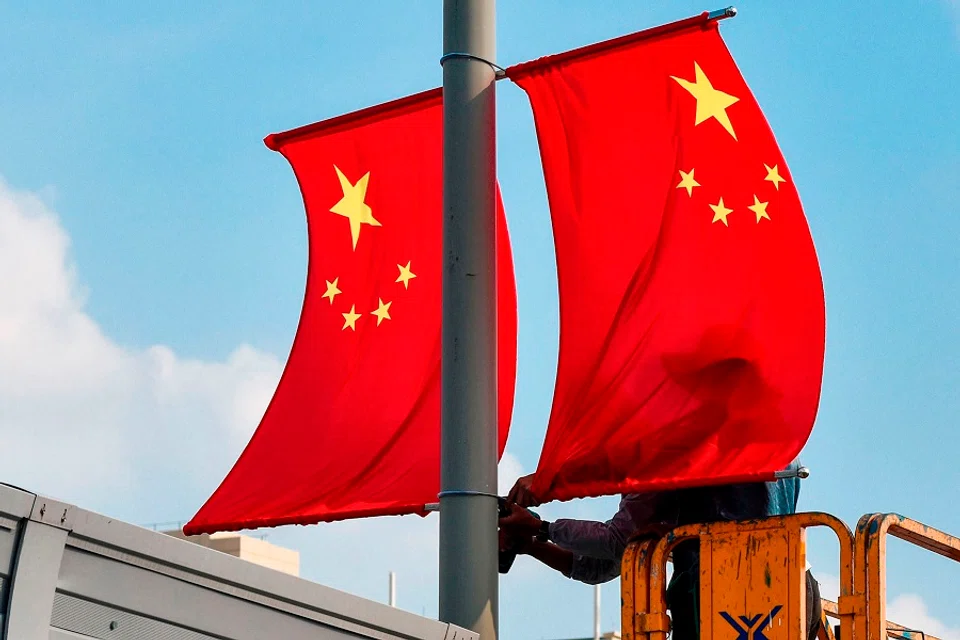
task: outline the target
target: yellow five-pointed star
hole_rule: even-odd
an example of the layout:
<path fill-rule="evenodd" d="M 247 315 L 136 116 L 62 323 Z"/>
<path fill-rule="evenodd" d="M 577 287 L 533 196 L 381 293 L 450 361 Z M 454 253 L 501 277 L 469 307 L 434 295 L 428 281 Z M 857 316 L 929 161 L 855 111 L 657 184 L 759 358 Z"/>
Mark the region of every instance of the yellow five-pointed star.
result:
<path fill-rule="evenodd" d="M 377 320 L 377 326 L 379 326 L 384 319 L 391 319 L 391 316 L 389 314 L 389 309 L 392 303 L 392 302 L 383 303 L 382 299 L 378 298 L 378 309 L 371 312 L 371 315 L 375 315 L 378 319 Z"/>
<path fill-rule="evenodd" d="M 729 118 L 726 109 L 739 101 L 739 98 L 713 88 L 710 81 L 695 61 L 695 83 L 681 78 L 670 76 L 697 99 L 695 126 L 712 117 L 716 119 L 730 134 L 736 141 L 737 137 Z"/>
<path fill-rule="evenodd" d="M 359 237 L 362 224 L 368 224 L 372 226 L 382 226 L 372 215 L 372 209 L 364 202 L 370 175 L 369 171 L 353 185 L 335 164 L 334 165 L 340 184 L 344 196 L 329 210 L 334 213 L 349 218 L 353 247 L 355 251 Z"/>
<path fill-rule="evenodd" d="M 399 275 L 395 282 L 402 282 L 406 290 L 408 287 L 409 280 L 418 277 L 411 270 L 411 261 L 409 261 L 405 266 L 397 264 L 399 271 Z"/>
<path fill-rule="evenodd" d="M 350 311 L 346 313 L 341 313 L 344 318 L 344 324 L 341 330 L 344 330 L 348 327 L 355 331 L 356 329 L 355 325 L 357 320 L 362 316 L 356 313 L 355 309 L 355 305 L 352 305 Z"/>
<path fill-rule="evenodd" d="M 338 277 L 333 281 L 326 281 L 326 292 L 323 294 L 322 298 L 329 298 L 331 305 L 333 304 L 336 296 L 343 292 L 338 288 L 338 283 L 339 279 Z"/>
<path fill-rule="evenodd" d="M 714 223 L 718 221 L 718 220 L 723 222 L 725 226 L 728 226 L 727 216 L 734 211 L 725 207 L 722 197 L 721 197 L 717 205 L 709 205 L 714 212 L 714 217 L 712 221 Z"/>
<path fill-rule="evenodd" d="M 769 203 L 767 202 L 760 202 L 756 195 L 754 195 L 754 204 L 747 207 L 750 210 L 755 212 L 757 224 L 763 218 L 770 220 L 770 218 L 766 210 Z"/>
<path fill-rule="evenodd" d="M 693 188 L 701 186 L 694 178 L 694 173 L 695 169 L 691 169 L 690 172 L 685 172 L 681 169 L 679 172 L 682 178 L 680 183 L 675 188 L 684 188 L 688 191 L 688 196 L 692 196 L 692 192 Z"/>
<path fill-rule="evenodd" d="M 779 190 L 779 182 L 786 182 L 785 178 L 781 177 L 778 170 L 778 165 L 774 165 L 772 168 L 764 163 L 764 166 L 767 171 L 767 175 L 765 178 L 765 180 L 773 182 L 776 189 Z"/>

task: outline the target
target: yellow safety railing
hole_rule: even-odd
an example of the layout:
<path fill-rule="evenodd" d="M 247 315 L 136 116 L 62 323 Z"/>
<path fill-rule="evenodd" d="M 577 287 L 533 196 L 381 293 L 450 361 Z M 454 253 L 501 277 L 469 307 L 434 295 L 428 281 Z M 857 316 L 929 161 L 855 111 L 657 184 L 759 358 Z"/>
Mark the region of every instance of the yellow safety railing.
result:
<path fill-rule="evenodd" d="M 698 540 L 700 548 L 700 640 L 743 638 L 747 640 L 806 640 L 806 528 L 818 526 L 828 527 L 837 535 L 840 547 L 841 603 L 848 604 L 853 592 L 854 570 L 853 562 L 854 538 L 848 527 L 839 519 L 824 513 L 806 513 L 745 522 L 721 522 L 679 527 L 660 540 L 640 540 L 628 546 L 622 565 L 622 632 L 624 640 L 664 640 L 670 628 L 666 604 L 667 558 L 676 545 L 685 540 Z M 840 608 L 841 636 L 853 638 L 853 614 Z"/>
<path fill-rule="evenodd" d="M 855 590 L 864 596 L 865 614 L 858 621 L 859 628 L 854 630 L 857 640 L 880 640 L 909 630 L 886 620 L 886 544 L 888 534 L 912 544 L 960 563 L 960 539 L 951 535 L 897 514 L 877 514 L 864 515 L 857 525 L 855 547 L 859 567 L 855 579 Z"/>
<path fill-rule="evenodd" d="M 888 534 L 960 563 L 960 539 L 897 514 L 869 514 L 860 519 L 855 536 L 841 520 L 824 513 L 803 513 L 744 522 L 721 522 L 679 527 L 660 539 L 646 538 L 629 543 L 621 566 L 622 640 L 665 640 L 671 627 L 666 605 L 667 563 L 673 549 L 682 541 L 697 540 L 700 548 L 699 604 L 700 640 L 807 640 L 806 617 L 806 529 L 823 526 L 833 531 L 839 541 L 839 601 L 822 600 L 823 617 L 819 640 L 913 640 L 917 631 L 886 619 L 886 542 Z M 836 639 L 827 618 L 839 619 L 839 632 Z M 926 640 L 938 640 L 925 633 Z"/>

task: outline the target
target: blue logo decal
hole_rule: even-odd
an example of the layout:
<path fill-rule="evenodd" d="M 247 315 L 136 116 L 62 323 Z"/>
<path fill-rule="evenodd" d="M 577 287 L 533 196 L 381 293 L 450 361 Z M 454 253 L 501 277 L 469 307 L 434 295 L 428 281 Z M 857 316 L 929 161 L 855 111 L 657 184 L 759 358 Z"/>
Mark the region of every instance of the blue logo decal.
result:
<path fill-rule="evenodd" d="M 758 614 L 752 617 L 742 616 L 738 616 L 739 621 L 734 619 L 728 612 L 720 612 L 720 614 L 726 621 L 738 634 L 737 640 L 768 640 L 763 632 L 782 608 L 782 605 L 777 605 L 770 611 L 769 615 Z"/>

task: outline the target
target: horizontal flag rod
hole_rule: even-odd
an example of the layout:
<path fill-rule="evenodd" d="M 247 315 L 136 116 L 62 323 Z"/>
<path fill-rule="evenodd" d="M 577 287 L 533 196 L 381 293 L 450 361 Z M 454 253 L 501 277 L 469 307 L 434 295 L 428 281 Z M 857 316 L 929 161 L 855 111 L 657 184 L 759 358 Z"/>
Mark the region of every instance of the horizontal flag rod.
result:
<path fill-rule="evenodd" d="M 264 143 L 270 150 L 279 151 L 281 146 L 292 140 L 308 137 L 322 133 L 327 135 L 337 128 L 356 127 L 360 121 L 371 121 L 384 116 L 395 117 L 407 110 L 415 110 L 423 107 L 425 103 L 435 100 L 439 101 L 442 96 L 442 89 L 438 87 L 355 111 L 283 132 L 270 134 L 264 138 Z"/>
<path fill-rule="evenodd" d="M 721 9 L 716 10 L 709 12 L 707 16 L 708 20 L 715 20 L 728 18 L 737 16 L 737 9 L 732 6 L 728 6 L 728 7 Z"/>
<path fill-rule="evenodd" d="M 788 469 L 775 472 L 774 476 L 777 479 L 784 479 L 797 478 L 804 479 L 810 476 L 809 468 L 802 466 L 792 469 Z"/>
<path fill-rule="evenodd" d="M 513 79 L 535 72 L 545 67 L 604 52 L 616 48 L 652 38 L 661 36 L 683 29 L 706 25 L 713 22 L 736 16 L 738 11 L 732 5 L 725 8 L 707 12 L 688 18 L 643 30 L 634 33 L 526 62 L 507 67 L 505 77 Z"/>

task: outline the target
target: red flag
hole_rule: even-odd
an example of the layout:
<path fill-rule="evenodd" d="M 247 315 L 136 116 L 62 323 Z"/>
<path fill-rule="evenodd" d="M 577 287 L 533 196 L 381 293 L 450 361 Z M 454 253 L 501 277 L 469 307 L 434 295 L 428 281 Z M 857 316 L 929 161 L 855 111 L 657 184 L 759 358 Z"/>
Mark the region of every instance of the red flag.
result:
<path fill-rule="evenodd" d="M 702 17 L 512 68 L 507 74 L 528 93 L 534 113 L 555 235 L 560 299 L 560 349 L 554 404 L 532 491 L 547 500 L 771 478 L 798 454 L 810 434 L 818 406 L 823 366 L 825 321 L 822 282 L 814 247 L 793 180 L 766 120 L 712 22 Z"/>
<path fill-rule="evenodd" d="M 442 215 L 442 97 L 438 89 L 267 138 L 265 144 L 283 154 L 291 164 L 303 193 L 309 232 L 309 262 L 304 306 L 289 360 L 272 401 L 246 449 L 218 489 L 184 530 L 189 534 L 295 523 L 304 524 L 367 516 L 424 512 L 424 504 L 436 501 L 440 483 L 440 399 Z M 516 292 L 507 226 L 498 193 L 499 450 L 502 455 L 512 411 L 516 366 Z"/>

